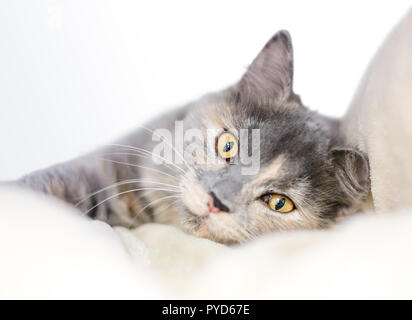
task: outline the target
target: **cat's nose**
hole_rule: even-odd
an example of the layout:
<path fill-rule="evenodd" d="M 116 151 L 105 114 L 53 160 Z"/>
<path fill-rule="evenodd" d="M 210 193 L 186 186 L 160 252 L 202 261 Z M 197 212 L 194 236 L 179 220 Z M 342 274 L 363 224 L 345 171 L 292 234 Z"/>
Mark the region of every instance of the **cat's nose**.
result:
<path fill-rule="evenodd" d="M 222 203 L 216 196 L 212 191 L 210 194 L 212 198 L 209 202 L 208 205 L 209 212 L 214 213 L 218 213 L 221 211 L 229 212 L 229 208 Z"/>

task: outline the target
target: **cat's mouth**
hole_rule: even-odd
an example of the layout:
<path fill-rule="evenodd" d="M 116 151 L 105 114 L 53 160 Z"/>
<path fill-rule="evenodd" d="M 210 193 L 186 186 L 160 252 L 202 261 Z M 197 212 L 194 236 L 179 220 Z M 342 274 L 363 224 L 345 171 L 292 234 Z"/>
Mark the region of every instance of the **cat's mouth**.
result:
<path fill-rule="evenodd" d="M 185 217 L 184 222 L 193 224 L 196 226 L 200 226 L 205 223 L 208 218 L 209 220 L 209 213 L 200 214 L 196 212 L 194 212 L 189 208 L 185 205 L 184 204 L 184 209 Z"/>
<path fill-rule="evenodd" d="M 194 212 L 189 208 L 185 205 L 183 205 L 183 210 L 184 214 L 183 221 L 183 225 L 187 231 L 194 235 L 202 238 L 213 239 L 213 235 L 208 223 L 209 218 L 209 214 L 200 215 Z"/>
<path fill-rule="evenodd" d="M 196 236 L 209 239 L 215 240 L 219 233 L 220 225 L 220 216 L 224 215 L 224 212 L 217 213 L 211 210 L 210 203 L 213 197 L 203 189 L 199 184 L 194 181 L 185 181 L 182 185 L 183 197 L 183 209 L 182 224 L 187 231 Z"/>
<path fill-rule="evenodd" d="M 231 229 L 225 228 L 225 220 L 230 214 L 226 213 L 216 214 L 211 213 L 206 215 L 200 216 L 197 214 L 192 212 L 189 208 L 185 207 L 184 210 L 185 214 L 184 225 L 185 229 L 193 235 L 197 237 L 211 240 L 229 245 L 238 243 L 243 240 L 237 236 L 233 233 L 229 232 Z"/>

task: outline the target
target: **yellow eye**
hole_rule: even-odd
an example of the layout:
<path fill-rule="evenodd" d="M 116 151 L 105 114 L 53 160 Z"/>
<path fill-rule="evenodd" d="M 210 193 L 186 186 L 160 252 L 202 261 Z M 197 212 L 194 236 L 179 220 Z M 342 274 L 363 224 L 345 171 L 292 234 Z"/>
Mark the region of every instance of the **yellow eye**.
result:
<path fill-rule="evenodd" d="M 268 202 L 269 207 L 273 210 L 282 213 L 288 213 L 292 211 L 295 207 L 293 202 L 287 197 L 282 195 L 276 194 L 271 194 L 269 199 Z"/>
<path fill-rule="evenodd" d="M 228 132 L 223 132 L 219 137 L 217 143 L 217 149 L 218 153 L 221 157 L 225 159 L 229 159 L 235 156 L 238 152 L 238 145 L 236 139 L 234 135 Z"/>

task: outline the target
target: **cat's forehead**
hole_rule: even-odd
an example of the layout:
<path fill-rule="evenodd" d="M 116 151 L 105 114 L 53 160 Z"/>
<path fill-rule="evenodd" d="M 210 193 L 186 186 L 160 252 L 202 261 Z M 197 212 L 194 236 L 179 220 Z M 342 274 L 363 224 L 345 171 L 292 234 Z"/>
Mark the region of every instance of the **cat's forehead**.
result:
<path fill-rule="evenodd" d="M 293 104 L 290 106 L 281 106 L 242 104 L 236 103 L 229 100 L 220 99 L 216 100 L 208 100 L 203 104 L 201 120 L 203 126 L 213 128 L 219 127 L 229 130 L 254 129 L 258 129 L 263 137 L 275 139 L 286 134 L 298 136 L 310 135 L 322 129 L 316 118 L 315 114 L 304 107 L 300 105 Z"/>
<path fill-rule="evenodd" d="M 230 126 L 234 128 L 260 128 L 268 121 L 273 123 L 279 121 L 278 117 L 282 115 L 282 118 L 289 117 L 306 117 L 308 113 L 307 109 L 301 106 L 301 104 L 295 101 L 291 101 L 285 104 L 279 105 L 273 102 L 269 101 L 263 104 L 256 104 L 235 99 L 229 94 L 221 94 L 215 94 L 207 95 L 197 102 L 199 108 L 194 109 L 200 111 L 203 115 L 202 119 L 212 125 L 223 125 Z"/>
<path fill-rule="evenodd" d="M 320 122 L 316 114 L 301 105 L 293 104 L 289 106 L 257 105 L 243 105 L 227 99 L 213 99 L 208 101 L 203 110 L 202 125 L 208 128 L 230 130 L 238 132 L 243 129 L 249 130 L 249 139 L 248 144 L 252 143 L 250 132 L 254 129 L 259 131 L 260 159 L 262 165 L 269 165 L 273 160 L 282 155 L 297 163 L 301 163 L 302 166 L 324 160 L 330 143 L 329 133 Z"/>

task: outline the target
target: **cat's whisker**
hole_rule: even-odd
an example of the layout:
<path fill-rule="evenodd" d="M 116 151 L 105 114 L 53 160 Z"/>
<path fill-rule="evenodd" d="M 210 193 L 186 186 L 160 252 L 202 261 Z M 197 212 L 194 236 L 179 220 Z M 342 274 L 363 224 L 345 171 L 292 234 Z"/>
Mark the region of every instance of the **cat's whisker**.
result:
<path fill-rule="evenodd" d="M 170 196 L 166 196 L 152 201 L 148 204 L 143 207 L 137 214 L 137 215 L 141 213 L 147 208 L 152 205 L 159 202 L 160 201 L 161 201 L 171 198 L 179 198 L 179 199 L 183 197 L 182 195 L 174 195 Z"/>
<path fill-rule="evenodd" d="M 108 155 L 109 155 L 118 156 L 116 155 L 123 156 L 127 156 L 140 157 L 145 159 L 152 160 L 152 157 L 148 155 L 137 152 L 135 150 L 131 150 L 129 151 L 134 151 L 137 153 L 119 152 L 107 152 L 103 154 Z M 159 166 L 164 166 L 171 170 L 171 171 L 175 172 L 176 168 L 171 166 L 167 164 L 162 162 Z"/>
<path fill-rule="evenodd" d="M 139 183 L 143 182 L 145 183 L 149 183 L 157 185 L 169 187 L 179 193 L 180 189 L 177 185 L 168 184 L 156 181 L 153 181 L 145 179 L 127 179 L 129 180 L 125 180 L 111 184 L 111 185 L 107 186 L 87 195 L 86 197 L 75 204 L 75 207 L 78 207 L 80 204 L 94 196 L 100 193 L 116 187 L 128 184 Z"/>
<path fill-rule="evenodd" d="M 161 162 L 163 163 L 160 165 L 164 165 L 173 171 L 176 169 L 182 172 L 183 174 L 175 177 L 177 177 L 181 179 L 187 179 L 186 174 L 188 173 L 180 167 L 164 158 L 155 154 L 154 154 L 147 150 L 142 148 L 119 144 L 111 144 L 111 146 L 115 146 L 131 150 L 131 151 L 138 152 L 137 154 L 134 155 L 139 156 L 141 156 L 150 159 L 152 155 L 160 159 L 163 159 L 165 163 Z M 197 176 L 196 172 L 189 168 L 191 173 L 193 173 L 195 177 Z M 145 153 L 143 154 L 138 154 L 141 152 Z M 168 166 L 172 164 L 172 167 Z M 195 170 L 199 170 L 196 167 Z M 109 154 L 111 153 L 106 153 Z M 132 155 L 134 154 L 129 154 Z"/>
<path fill-rule="evenodd" d="M 117 144 L 112 144 L 109 146 L 115 146 L 124 148 L 138 152 L 140 152 L 146 155 L 148 155 L 152 157 L 156 157 L 156 158 L 165 162 L 166 163 L 171 165 L 178 170 L 184 173 L 186 172 L 183 169 L 172 162 L 163 157 L 153 153 L 143 148 L 136 147 L 127 145 Z"/>
<path fill-rule="evenodd" d="M 157 169 L 145 166 L 120 161 L 109 159 L 103 158 L 99 158 L 102 160 L 118 164 L 130 166 L 139 168 L 147 170 L 161 174 L 169 177 L 177 181 L 179 181 L 177 177 L 173 175 L 167 173 Z"/>
<path fill-rule="evenodd" d="M 181 201 L 180 197 L 179 199 L 178 199 L 174 201 L 170 204 L 161 210 L 160 211 L 156 211 L 156 215 L 157 214 L 163 213 L 163 212 L 177 204 L 177 203 Z"/>
<path fill-rule="evenodd" d="M 166 199 L 178 198 L 179 201 L 182 197 L 183 199 L 183 195 L 171 195 L 169 196 L 165 196 L 158 199 L 156 199 L 152 201 L 148 204 L 146 205 L 140 210 L 136 213 L 134 218 L 132 220 L 129 225 L 129 229 L 131 227 L 133 222 L 134 222 L 135 218 L 139 216 L 139 214 L 143 212 L 144 210 L 153 205 L 161 201 L 168 200 Z"/>
<path fill-rule="evenodd" d="M 169 190 L 162 188 L 135 188 L 137 189 L 133 189 L 121 192 L 106 198 L 90 208 L 85 212 L 83 213 L 86 215 L 99 206 L 104 203 L 108 201 L 121 195 L 129 193 L 134 192 L 145 190 L 149 190 L 147 189 L 154 190 L 165 191 L 179 193 L 179 192 L 173 190 Z M 170 197 L 180 197 L 178 196 L 167 196 Z M 164 199 L 166 197 L 164 197 L 160 199 Z M 142 210 L 138 212 L 141 213 Z"/>
<path fill-rule="evenodd" d="M 163 165 L 167 167 L 174 172 L 174 168 L 180 171 L 184 174 L 186 174 L 186 171 L 184 170 L 179 166 L 167 159 L 151 152 L 143 148 L 128 145 L 116 144 L 112 144 L 108 146 L 114 146 L 119 147 L 130 150 L 136 152 L 136 156 L 140 156 L 149 159 L 153 159 L 153 157 L 157 157 L 156 158 L 161 160 L 162 162 L 158 165 Z M 185 160 L 185 164 L 186 168 L 196 176 L 202 171 L 195 167 L 192 169 Z M 175 153 L 177 151 L 171 146 Z M 145 128 L 149 131 L 150 129 Z"/>
<path fill-rule="evenodd" d="M 142 198 L 146 197 L 150 194 L 156 191 L 157 190 L 149 190 L 145 191 L 140 193 L 140 194 Z"/>
<path fill-rule="evenodd" d="M 129 154 L 137 157 L 141 157 L 152 161 L 153 163 L 153 156 L 162 161 L 157 165 L 161 165 L 166 167 L 173 171 L 175 170 L 179 170 L 184 173 L 184 170 L 175 164 L 169 161 L 165 158 L 152 153 L 144 149 L 130 146 L 128 147 L 122 147 L 129 149 L 127 150 L 135 153 L 133 154 Z"/>
<path fill-rule="evenodd" d="M 165 143 L 172 148 L 172 149 L 175 153 L 175 154 L 179 156 L 179 157 L 183 162 L 187 168 L 188 169 L 192 171 L 194 170 L 189 166 L 187 162 L 184 158 L 182 154 L 176 150 L 176 149 L 170 142 L 166 141 L 163 137 L 159 135 L 154 131 L 144 126 L 140 126 L 141 128 L 146 130 L 150 132 L 158 137 Z"/>

